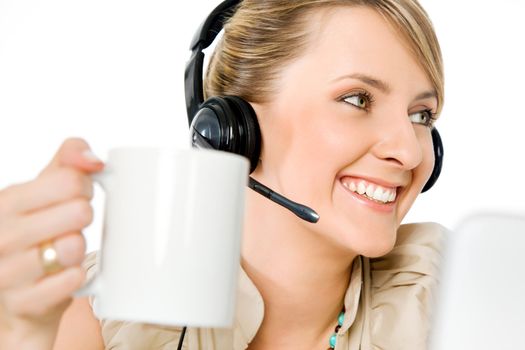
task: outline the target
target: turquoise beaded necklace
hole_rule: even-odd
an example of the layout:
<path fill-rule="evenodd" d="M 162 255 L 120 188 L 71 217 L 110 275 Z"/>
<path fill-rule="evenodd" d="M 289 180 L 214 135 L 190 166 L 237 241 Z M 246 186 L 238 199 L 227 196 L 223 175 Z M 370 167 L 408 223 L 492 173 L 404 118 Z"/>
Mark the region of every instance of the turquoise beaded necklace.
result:
<path fill-rule="evenodd" d="M 326 350 L 332 350 L 334 349 L 336 344 L 337 334 L 342 325 L 344 320 L 345 311 L 343 308 L 343 311 L 341 311 L 338 317 L 338 323 L 333 334 L 332 335 L 329 340 L 329 348 Z"/>

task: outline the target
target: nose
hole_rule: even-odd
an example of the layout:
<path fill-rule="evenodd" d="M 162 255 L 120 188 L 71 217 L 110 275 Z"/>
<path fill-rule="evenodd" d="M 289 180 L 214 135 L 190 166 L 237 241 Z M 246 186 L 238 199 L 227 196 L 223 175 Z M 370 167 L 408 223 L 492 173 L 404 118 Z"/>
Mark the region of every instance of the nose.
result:
<path fill-rule="evenodd" d="M 423 162 L 423 146 L 417 136 L 415 128 L 405 111 L 405 114 L 397 114 L 401 117 L 395 118 L 389 123 L 384 123 L 381 127 L 377 128 L 378 132 L 378 140 L 372 149 L 375 156 L 379 158 L 395 164 L 398 166 L 408 170 L 413 169 Z"/>

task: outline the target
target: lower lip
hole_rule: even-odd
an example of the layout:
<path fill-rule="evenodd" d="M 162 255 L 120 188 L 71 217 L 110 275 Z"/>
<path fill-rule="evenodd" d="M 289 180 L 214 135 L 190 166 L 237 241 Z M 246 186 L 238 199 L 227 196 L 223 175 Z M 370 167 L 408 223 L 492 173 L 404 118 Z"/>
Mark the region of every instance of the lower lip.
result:
<path fill-rule="evenodd" d="M 341 182 L 339 182 L 345 191 L 349 194 L 356 200 L 360 203 L 374 210 L 385 213 L 389 213 L 393 211 L 394 207 L 397 202 L 397 198 L 392 202 L 387 203 L 383 204 L 369 199 L 354 192 L 345 187 Z"/>

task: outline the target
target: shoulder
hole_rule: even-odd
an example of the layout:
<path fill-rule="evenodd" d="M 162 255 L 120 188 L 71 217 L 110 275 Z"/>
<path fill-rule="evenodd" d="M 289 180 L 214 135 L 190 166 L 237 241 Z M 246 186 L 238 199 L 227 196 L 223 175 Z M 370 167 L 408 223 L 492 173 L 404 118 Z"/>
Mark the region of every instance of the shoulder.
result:
<path fill-rule="evenodd" d="M 392 251 L 382 257 L 370 259 L 370 266 L 374 279 L 374 286 L 380 287 L 384 281 L 380 278 L 384 275 L 389 275 L 389 280 L 402 272 L 406 275 L 397 276 L 396 280 L 405 280 L 408 278 L 414 278 L 418 276 L 429 275 L 437 277 L 441 260 L 442 246 L 448 231 L 444 226 L 436 223 L 418 223 L 412 224 L 401 225 L 398 230 L 396 243 Z"/>
<path fill-rule="evenodd" d="M 373 344 L 381 348 L 398 349 L 425 349 L 432 310 L 433 300 L 438 281 L 442 255 L 442 247 L 448 231 L 444 226 L 434 223 L 420 223 L 403 225 L 399 228 L 396 243 L 392 251 L 388 254 L 379 258 L 367 259 L 369 264 L 371 321 L 371 333 Z"/>
<path fill-rule="evenodd" d="M 429 247 L 436 250 L 441 250 L 442 243 L 449 231 L 448 229 L 437 223 L 428 222 L 424 223 L 416 223 L 401 225 L 399 228 L 395 248 L 405 246 L 408 244 L 412 244 Z"/>

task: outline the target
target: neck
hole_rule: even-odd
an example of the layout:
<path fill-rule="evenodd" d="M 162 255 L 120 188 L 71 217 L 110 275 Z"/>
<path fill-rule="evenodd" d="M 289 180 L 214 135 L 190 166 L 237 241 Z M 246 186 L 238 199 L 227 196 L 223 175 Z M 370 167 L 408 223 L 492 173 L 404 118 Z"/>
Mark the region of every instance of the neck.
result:
<path fill-rule="evenodd" d="M 327 344 L 329 337 L 334 330 L 338 314 L 343 309 L 343 300 L 350 278 L 351 264 L 356 255 L 336 245 L 320 234 L 311 230 L 311 224 L 303 222 L 285 209 L 273 203 L 250 190 L 247 195 L 245 223 L 242 252 L 242 266 L 257 287 L 263 298 L 265 306 L 265 315 L 261 326 L 250 348 L 255 348 L 255 344 L 260 344 L 259 348 L 309 348 L 313 344 Z M 306 342 L 306 347 L 299 346 Z"/>

